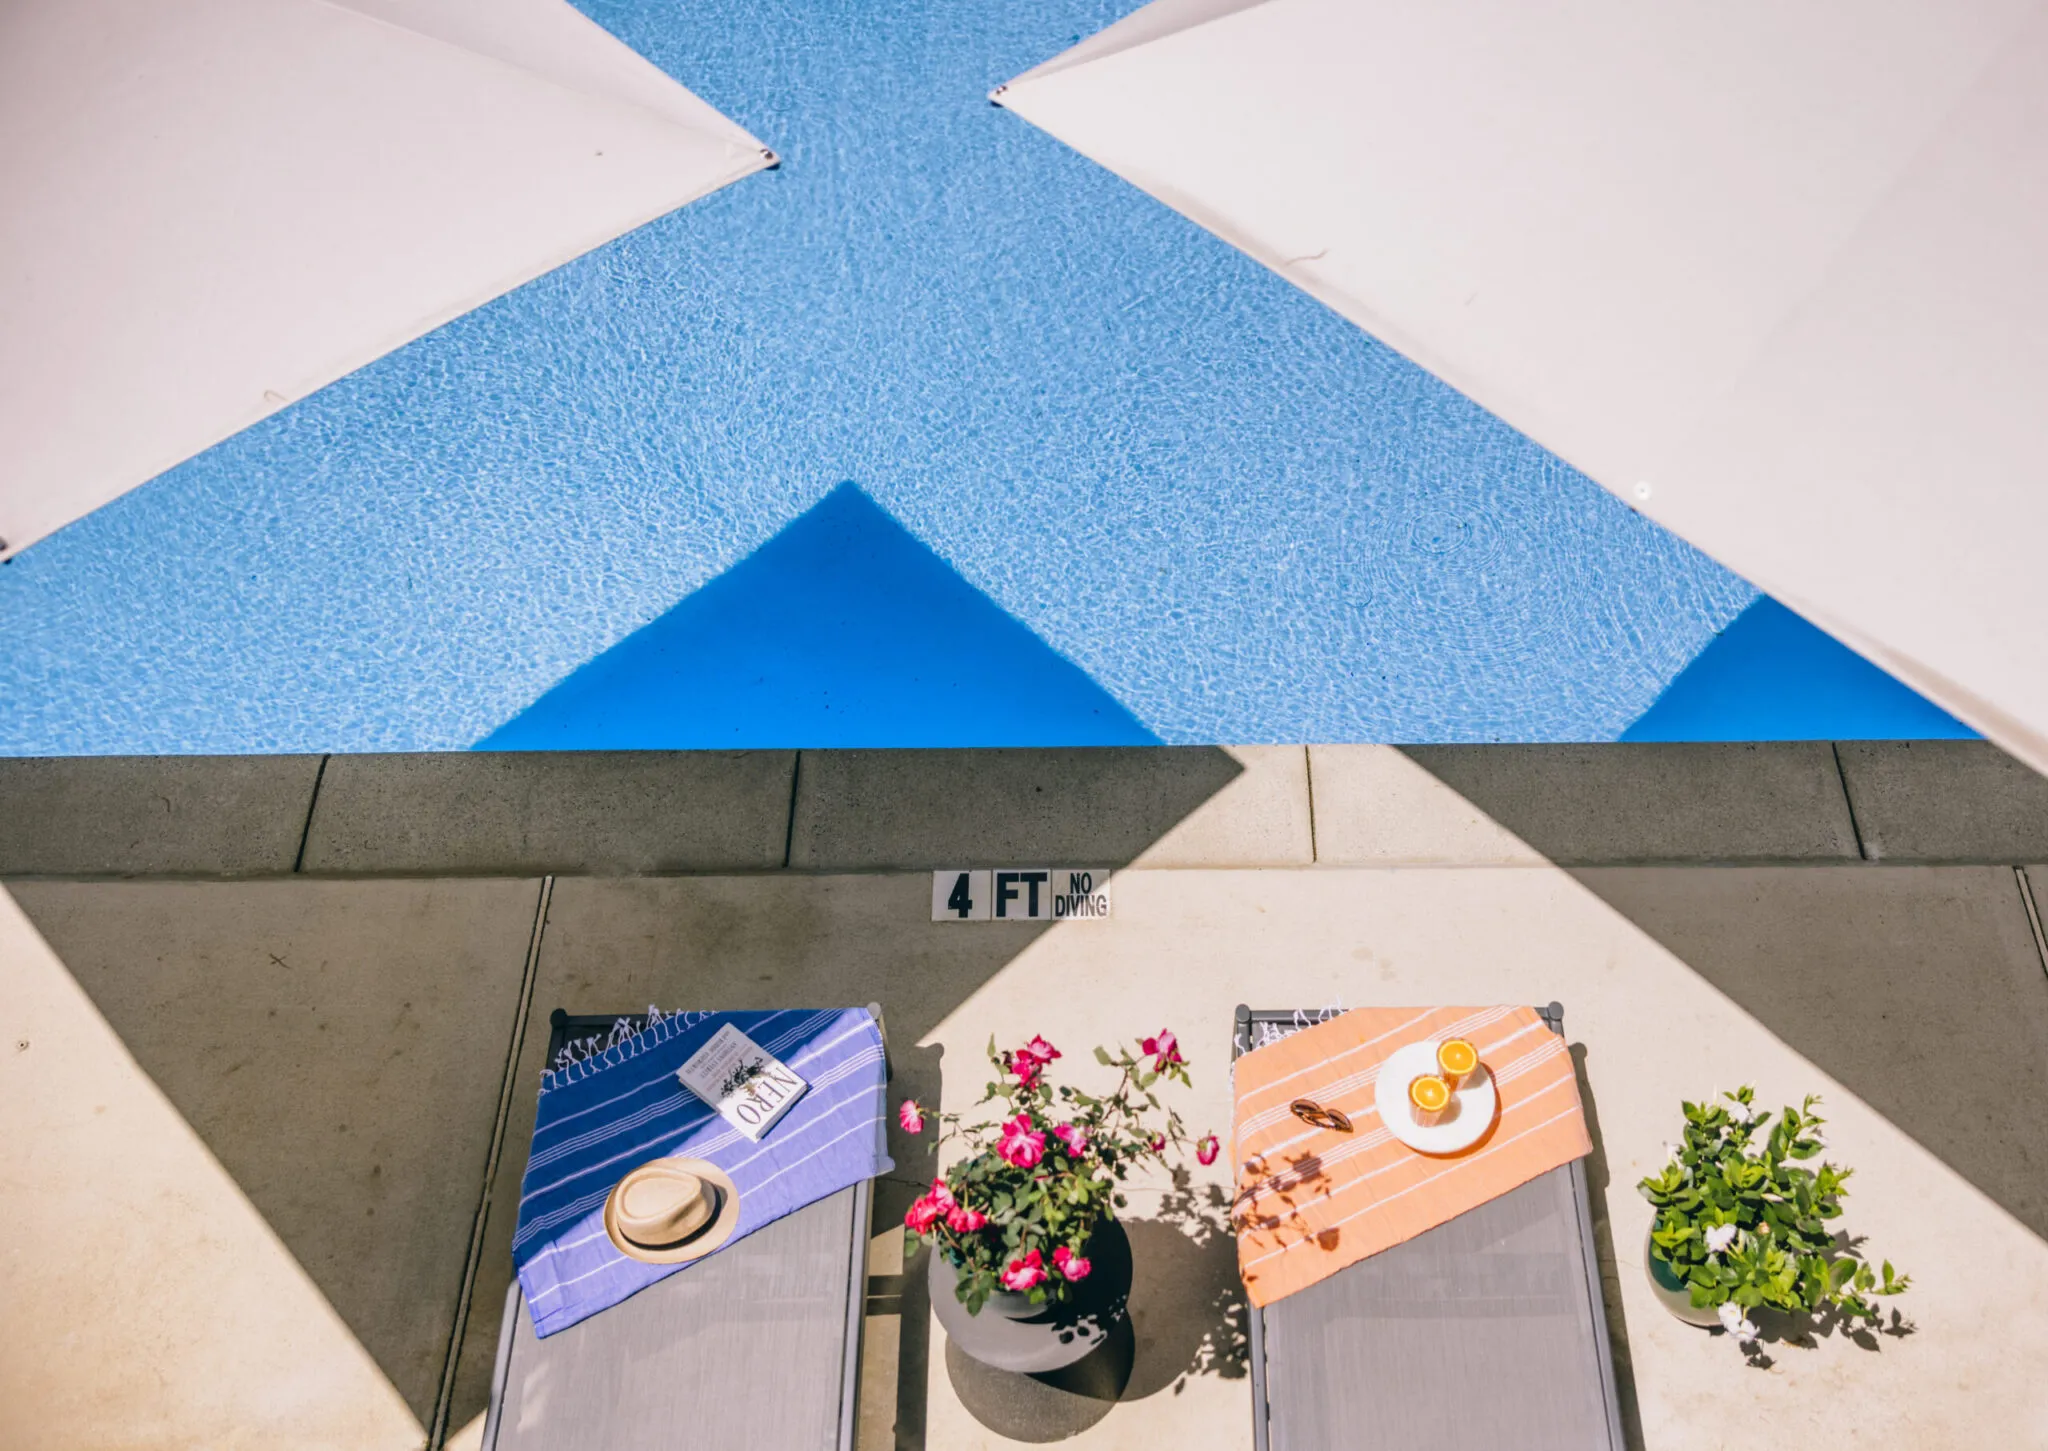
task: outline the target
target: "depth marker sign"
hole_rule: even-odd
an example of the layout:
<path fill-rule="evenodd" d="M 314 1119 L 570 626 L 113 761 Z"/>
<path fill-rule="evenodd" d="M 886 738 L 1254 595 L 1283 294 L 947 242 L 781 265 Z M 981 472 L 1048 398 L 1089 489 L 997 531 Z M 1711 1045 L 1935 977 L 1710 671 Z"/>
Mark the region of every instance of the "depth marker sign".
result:
<path fill-rule="evenodd" d="M 1111 915 L 1111 899 L 1106 876 L 1089 869 L 1025 867 L 984 869 L 944 869 L 933 872 L 932 921 L 1031 922 L 1104 919 Z"/>

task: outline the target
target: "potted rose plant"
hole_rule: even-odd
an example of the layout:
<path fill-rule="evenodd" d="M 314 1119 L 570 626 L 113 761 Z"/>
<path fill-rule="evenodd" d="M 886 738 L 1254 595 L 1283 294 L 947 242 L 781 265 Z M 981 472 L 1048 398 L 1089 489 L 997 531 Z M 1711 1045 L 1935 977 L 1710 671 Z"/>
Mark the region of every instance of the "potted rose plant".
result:
<path fill-rule="evenodd" d="M 1837 1243 L 1833 1228 L 1851 1171 L 1819 1160 L 1827 1145 L 1813 1096 L 1780 1112 L 1776 1125 L 1753 1107 L 1754 1090 L 1746 1085 L 1716 1104 L 1683 1104 L 1686 1130 L 1661 1171 L 1640 1181 L 1638 1189 L 1657 1211 L 1646 1243 L 1646 1267 L 1658 1300 L 1680 1320 L 1706 1327 L 1720 1325 L 1739 1341 L 1754 1341 L 1759 1333 L 1748 1312 L 1760 1308 L 1804 1315 L 1830 1310 L 1852 1320 L 1876 1324 L 1881 1313 L 1868 1296 L 1900 1294 L 1910 1283 L 1886 1261 L 1875 1271 L 1858 1253 Z"/>
<path fill-rule="evenodd" d="M 931 1114 L 912 1099 L 901 1104 L 898 1117 L 906 1132 L 921 1133 L 931 1117 L 939 1121 L 939 1143 L 959 1142 L 968 1148 L 910 1208 L 905 1217 L 908 1246 L 929 1246 L 932 1298 L 951 1337 L 970 1355 L 1013 1370 L 1049 1370 L 1085 1354 L 1123 1313 L 1131 1276 L 1129 1246 L 1115 1215 L 1127 1202 L 1118 1187 L 1131 1171 L 1189 1145 L 1178 1114 L 1161 1104 L 1155 1087 L 1164 1079 L 1187 1086 L 1189 1074 L 1173 1033 L 1164 1031 L 1139 1043 L 1138 1051 L 1094 1049 L 1097 1062 L 1119 1072 L 1114 1088 L 1101 1097 L 1049 1081 L 1048 1069 L 1064 1055 L 1040 1035 L 1013 1051 L 986 1050 L 997 1075 L 977 1102 L 972 1125 L 956 1114 Z M 1213 1162 L 1218 1147 L 1213 1133 L 1193 1145 L 1202 1164 Z"/>

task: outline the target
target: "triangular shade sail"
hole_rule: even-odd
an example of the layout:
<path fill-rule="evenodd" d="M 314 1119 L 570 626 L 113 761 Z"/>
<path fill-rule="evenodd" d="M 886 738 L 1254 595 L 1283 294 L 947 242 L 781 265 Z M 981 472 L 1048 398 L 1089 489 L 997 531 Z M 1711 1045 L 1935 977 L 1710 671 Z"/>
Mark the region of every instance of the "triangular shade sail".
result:
<path fill-rule="evenodd" d="M 630 229 L 774 161 L 763 145 L 560 0 L 13 0 L 0 14 L 0 450 L 0 558 L 10 554 L 249 424 L 481 303 Z"/>
<path fill-rule="evenodd" d="M 995 93 L 1010 108 L 1289 278 L 2037 767 L 2048 768 L 2048 646 L 2036 564 L 2048 517 L 2048 7 L 2030 0 L 1871 5 L 1860 0 L 1523 3 L 1501 0 L 1160 0 Z"/>

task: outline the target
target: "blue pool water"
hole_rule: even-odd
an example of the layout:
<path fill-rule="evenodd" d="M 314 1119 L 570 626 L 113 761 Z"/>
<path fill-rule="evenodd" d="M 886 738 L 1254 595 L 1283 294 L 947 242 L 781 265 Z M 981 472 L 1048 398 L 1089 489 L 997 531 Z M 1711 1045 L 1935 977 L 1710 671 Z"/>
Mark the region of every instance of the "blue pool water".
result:
<path fill-rule="evenodd" d="M 1972 737 L 1976 734 L 1947 713 L 1767 597 L 1760 597 L 1711 642 L 1620 737 L 1632 741 L 1673 741 L 1853 738 L 1857 735 L 1918 739 Z"/>
<path fill-rule="evenodd" d="M 1802 625 L 1742 630 L 1757 593 L 1466 400 L 1222 243 L 985 100 L 986 91 L 1130 9 L 1100 0 L 905 0 L 897 5 L 791 0 L 713 6 L 598 0 L 589 13 L 780 152 L 784 163 L 640 229 L 381 360 L 33 547 L 0 572 L 0 753 L 420 749 L 519 746 L 1616 739 L 1632 729 L 1863 736 L 1924 734 L 1947 718 Z M 1818 695 L 1778 658 L 1834 661 L 1845 688 Z"/>
<path fill-rule="evenodd" d="M 1044 743 L 1147 744 L 1158 738 L 1082 671 L 973 589 L 854 485 L 836 489 L 754 555 L 571 676 L 481 743 L 490 749 L 609 749 L 804 746 L 823 736 L 842 746 L 944 746 L 968 737 L 987 745 Z"/>

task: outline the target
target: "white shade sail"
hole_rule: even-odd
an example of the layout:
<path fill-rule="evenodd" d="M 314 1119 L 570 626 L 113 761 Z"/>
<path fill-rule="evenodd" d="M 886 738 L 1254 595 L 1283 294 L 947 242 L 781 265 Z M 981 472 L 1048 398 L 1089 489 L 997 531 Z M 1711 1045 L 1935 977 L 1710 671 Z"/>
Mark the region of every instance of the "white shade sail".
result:
<path fill-rule="evenodd" d="M 454 317 L 636 226 L 774 162 L 762 144 L 560 0 L 8 0 L 0 5 L 0 470 L 0 558 L 10 554 L 251 423 Z"/>
<path fill-rule="evenodd" d="M 2039 768 L 2048 768 L 2048 645 L 2035 561 L 2048 528 L 2048 11 L 2040 0 L 1682 0 L 1651 5 L 1618 0 L 1160 0 L 995 93 L 996 100 L 1273 268 Z"/>

